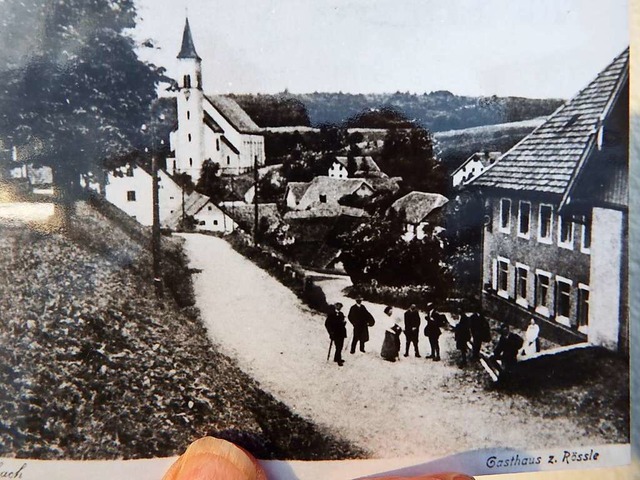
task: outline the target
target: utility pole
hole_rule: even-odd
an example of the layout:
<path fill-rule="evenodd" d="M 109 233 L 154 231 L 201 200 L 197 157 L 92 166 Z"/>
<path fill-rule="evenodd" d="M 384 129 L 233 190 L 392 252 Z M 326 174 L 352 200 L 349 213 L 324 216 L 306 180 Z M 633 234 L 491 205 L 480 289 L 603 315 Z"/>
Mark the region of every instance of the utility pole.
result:
<path fill-rule="evenodd" d="M 152 243 L 153 272 L 156 295 L 159 299 L 163 297 L 162 275 L 160 262 L 161 250 L 161 237 L 159 215 L 159 193 L 158 170 L 158 161 L 156 152 L 152 151 L 152 173 L 153 183 L 152 194 L 153 210 Z"/>
<path fill-rule="evenodd" d="M 152 147 L 151 151 L 152 169 L 152 239 L 151 244 L 154 282 L 156 296 L 160 299 L 163 295 L 161 264 L 160 258 L 161 256 L 161 238 L 159 214 L 159 196 L 158 161 L 156 146 L 155 129 L 152 123 L 150 128 Z M 147 126 L 143 125 L 142 129 L 146 130 Z"/>
<path fill-rule="evenodd" d="M 253 238 L 254 242 L 254 246 L 258 245 L 259 238 L 258 227 L 258 182 L 259 178 L 258 165 L 258 157 L 256 154 L 254 157 L 254 195 L 253 199 L 254 207 L 254 233 Z"/>

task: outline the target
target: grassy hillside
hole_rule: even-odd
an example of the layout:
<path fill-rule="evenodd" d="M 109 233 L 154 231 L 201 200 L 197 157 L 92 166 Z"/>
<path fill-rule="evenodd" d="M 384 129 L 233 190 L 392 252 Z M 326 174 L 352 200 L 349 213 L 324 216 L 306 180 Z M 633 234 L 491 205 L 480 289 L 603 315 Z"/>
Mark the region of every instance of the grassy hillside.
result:
<path fill-rule="evenodd" d="M 438 132 L 434 133 L 434 138 L 437 143 L 440 158 L 444 161 L 450 172 L 456 168 L 474 152 L 495 151 L 506 152 L 543 122 L 545 118 L 536 118 L 531 120 L 463 129 Z"/>
<path fill-rule="evenodd" d="M 166 242 L 172 260 L 163 264 L 182 291 L 161 301 L 155 300 L 145 231 L 132 224 L 120 226 L 86 203 L 79 203 L 73 232 L 65 236 L 47 231 L 46 226 L 0 223 L 0 426 L 0 456 L 81 459 L 135 458 L 176 455 L 200 435 L 211 434 L 235 441 L 260 457 L 311 459 L 363 456 L 364 452 L 334 438 L 298 416 L 268 394 L 212 346 L 193 306 L 180 307 L 175 299 L 189 304 L 190 282 L 178 243 Z"/>

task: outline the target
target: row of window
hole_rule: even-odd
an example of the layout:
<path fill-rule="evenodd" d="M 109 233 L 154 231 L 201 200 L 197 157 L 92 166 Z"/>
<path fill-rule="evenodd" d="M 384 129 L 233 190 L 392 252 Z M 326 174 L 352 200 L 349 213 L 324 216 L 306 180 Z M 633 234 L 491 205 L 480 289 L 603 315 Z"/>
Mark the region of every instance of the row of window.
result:
<path fill-rule="evenodd" d="M 493 279 L 494 287 L 498 295 L 508 299 L 512 299 L 524 308 L 533 307 L 537 313 L 549 318 L 553 318 L 560 324 L 577 329 L 587 334 L 589 311 L 589 286 L 581 283 L 575 287 L 572 280 L 538 269 L 532 272 L 529 266 L 517 262 L 512 269 L 510 260 L 499 256 L 495 262 Z M 515 275 L 515 288 L 511 292 L 512 275 Z M 577 307 L 572 311 L 572 303 Z M 532 283 L 534 289 L 530 288 Z"/>
<path fill-rule="evenodd" d="M 590 253 L 591 235 L 591 223 L 589 218 L 583 218 L 581 224 L 575 223 L 571 218 L 559 214 L 554 216 L 554 206 L 546 204 L 540 204 L 538 208 L 537 239 L 541 243 L 552 244 L 554 241 L 553 237 L 554 229 L 554 219 L 557 226 L 557 243 L 561 248 L 574 249 L 574 234 L 576 225 L 581 225 L 581 231 L 580 250 L 584 253 Z M 519 201 L 518 206 L 516 230 L 518 237 L 526 239 L 531 238 L 532 208 L 531 203 L 527 201 Z M 501 199 L 500 206 L 499 230 L 503 233 L 511 233 L 512 224 L 512 201 L 508 199 Z"/>

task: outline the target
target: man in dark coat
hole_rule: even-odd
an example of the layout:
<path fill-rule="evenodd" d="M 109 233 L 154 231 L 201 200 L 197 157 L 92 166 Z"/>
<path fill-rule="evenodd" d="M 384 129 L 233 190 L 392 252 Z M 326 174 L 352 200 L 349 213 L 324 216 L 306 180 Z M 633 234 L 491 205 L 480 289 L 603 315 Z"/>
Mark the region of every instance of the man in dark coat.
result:
<path fill-rule="evenodd" d="M 461 366 L 465 366 L 467 362 L 468 343 L 471 339 L 470 322 L 470 318 L 464 313 L 462 313 L 459 323 L 455 326 L 454 331 L 454 336 L 456 343 L 456 347 L 461 353 Z"/>
<path fill-rule="evenodd" d="M 334 361 L 341 367 L 344 363 L 341 355 L 345 337 L 347 336 L 346 329 L 346 322 L 344 314 L 341 311 L 342 307 L 342 303 L 336 303 L 325 321 L 325 327 L 329 335 L 331 340 L 335 346 Z"/>
<path fill-rule="evenodd" d="M 493 358 L 497 360 L 502 360 L 504 364 L 505 370 L 510 370 L 517 364 L 517 355 L 524 342 L 520 336 L 514 333 L 510 333 L 508 325 L 504 324 L 501 328 L 501 335 L 493 353 Z"/>
<path fill-rule="evenodd" d="M 420 356 L 418 346 L 420 319 L 419 313 L 415 304 L 412 304 L 409 309 L 404 314 L 405 333 L 406 341 L 406 348 L 404 356 L 408 358 L 410 346 L 413 343 L 415 356 L 420 359 Z"/>
<path fill-rule="evenodd" d="M 472 338 L 472 358 L 476 360 L 480 358 L 480 354 L 482 343 L 491 341 L 491 333 L 489 324 L 484 315 L 477 312 L 473 312 L 470 317 L 470 327 Z"/>
<path fill-rule="evenodd" d="M 356 302 L 350 309 L 348 316 L 349 321 L 353 326 L 353 338 L 351 344 L 350 353 L 355 354 L 356 345 L 359 343 L 361 352 L 365 353 L 365 344 L 369 339 L 369 332 L 368 328 L 374 326 L 375 322 L 374 318 L 362 303 L 362 297 L 357 297 Z"/>
<path fill-rule="evenodd" d="M 427 314 L 426 319 L 427 323 L 424 330 L 424 334 L 428 337 L 431 349 L 431 355 L 425 358 L 430 358 L 436 361 L 440 361 L 440 357 L 439 338 L 441 334 L 441 327 L 442 323 L 441 318 L 441 314 L 436 311 L 431 303 L 427 308 Z"/>

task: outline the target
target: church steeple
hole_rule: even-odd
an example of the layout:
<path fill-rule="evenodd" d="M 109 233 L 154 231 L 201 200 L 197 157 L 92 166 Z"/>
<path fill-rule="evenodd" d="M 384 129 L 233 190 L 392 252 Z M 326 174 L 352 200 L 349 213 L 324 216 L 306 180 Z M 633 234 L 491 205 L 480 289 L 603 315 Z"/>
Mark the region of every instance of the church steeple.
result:
<path fill-rule="evenodd" d="M 201 62 L 201 59 L 196 52 L 190 29 L 188 18 L 187 17 L 185 24 L 183 35 L 181 48 L 180 52 L 177 57 L 179 59 L 194 59 Z"/>

